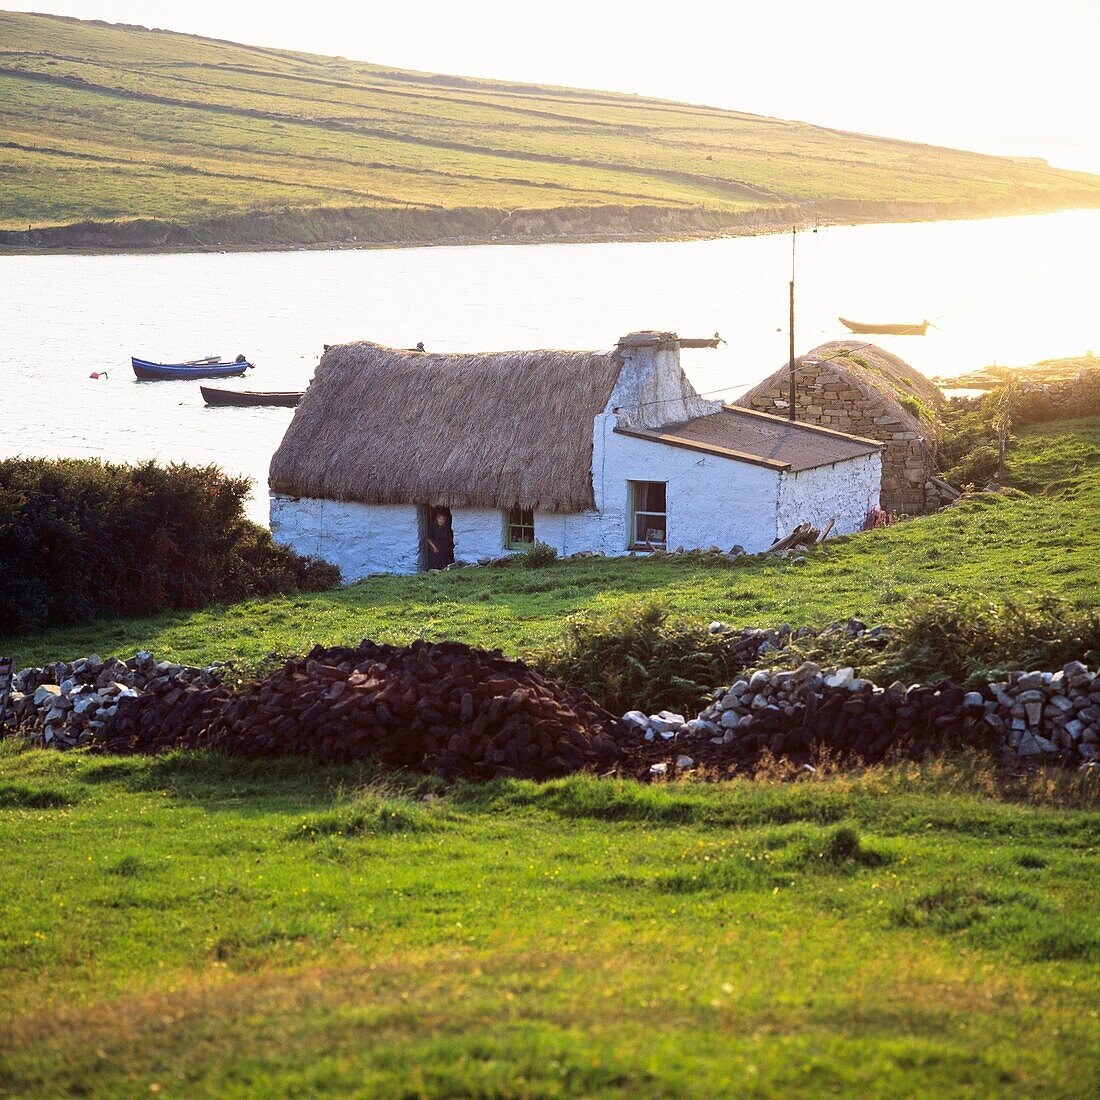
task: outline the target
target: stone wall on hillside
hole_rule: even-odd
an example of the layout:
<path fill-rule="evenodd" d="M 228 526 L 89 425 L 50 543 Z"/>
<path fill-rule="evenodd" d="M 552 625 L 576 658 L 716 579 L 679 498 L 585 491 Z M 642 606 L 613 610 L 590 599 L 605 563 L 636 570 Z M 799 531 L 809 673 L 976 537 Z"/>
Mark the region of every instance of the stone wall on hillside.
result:
<path fill-rule="evenodd" d="M 823 668 L 807 660 L 794 669 L 755 668 L 811 629 L 736 630 L 716 621 L 710 632 L 726 634 L 743 674 L 713 693 L 710 705 L 693 719 L 666 711 L 651 715 L 633 709 L 617 721 L 584 693 L 501 656 L 455 643 L 379 646 L 365 639 L 357 649 L 316 647 L 306 657 L 290 659 L 263 679 L 234 691 L 225 664 L 195 668 L 157 660 L 147 651 L 125 661 L 95 657 L 20 671 L 13 679 L 12 713 L 6 726 L 15 737 L 59 748 L 81 746 L 125 753 L 200 747 L 248 756 L 305 755 L 332 760 L 375 758 L 388 765 L 484 778 L 508 774 L 546 776 L 599 767 L 626 775 L 661 776 L 698 766 L 723 774 L 752 768 L 766 754 L 805 762 L 823 751 L 838 760 L 873 762 L 960 749 L 979 750 L 1012 764 L 1029 759 L 1100 771 L 1100 671 L 1073 660 L 1056 670 L 1013 670 L 965 688 L 953 683 L 876 685 L 849 668 Z M 820 633 L 862 639 L 869 650 L 882 649 L 892 632 L 853 620 Z"/>
<path fill-rule="evenodd" d="M 1024 376 L 1018 378 L 1017 402 L 1023 415 L 1023 422 L 1028 423 L 1050 419 L 1075 418 L 1100 414 L 1100 366 L 1082 370 L 1076 377 L 1043 381 L 1030 379 Z M 949 402 L 954 407 L 974 412 L 991 394 L 987 393 L 969 397 L 953 396 Z"/>
<path fill-rule="evenodd" d="M 833 363 L 822 365 L 802 361 L 797 369 L 796 414 L 798 420 L 843 432 L 883 441 L 880 504 L 885 511 L 911 515 L 923 514 L 939 507 L 941 502 L 929 480 L 936 475 L 935 438 L 931 431 L 922 432 L 914 417 L 905 415 L 890 395 L 884 393 L 871 397 Z M 785 416 L 789 410 L 788 382 L 781 372 L 751 393 L 745 403 L 758 411 Z"/>

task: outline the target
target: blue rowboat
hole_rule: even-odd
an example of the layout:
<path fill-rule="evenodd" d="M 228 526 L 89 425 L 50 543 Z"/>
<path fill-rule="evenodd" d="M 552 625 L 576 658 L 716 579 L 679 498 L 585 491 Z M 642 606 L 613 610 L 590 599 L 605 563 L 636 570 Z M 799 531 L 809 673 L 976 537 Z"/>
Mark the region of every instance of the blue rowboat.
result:
<path fill-rule="evenodd" d="M 191 379 L 210 377 L 229 377 L 242 375 L 253 365 L 247 361 L 223 362 L 217 359 L 210 359 L 185 363 L 169 364 L 151 362 L 132 356 L 132 366 L 137 379 L 152 380 Z"/>

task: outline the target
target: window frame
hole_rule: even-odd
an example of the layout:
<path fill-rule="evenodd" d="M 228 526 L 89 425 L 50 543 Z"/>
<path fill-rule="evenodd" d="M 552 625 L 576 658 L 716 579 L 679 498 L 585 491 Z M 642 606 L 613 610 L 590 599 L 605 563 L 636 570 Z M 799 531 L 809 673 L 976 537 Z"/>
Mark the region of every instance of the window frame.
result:
<path fill-rule="evenodd" d="M 627 549 L 639 551 L 651 551 L 657 549 L 667 549 L 669 542 L 668 519 L 668 481 L 628 480 L 629 523 Z M 662 513 L 637 509 L 638 489 L 643 486 L 660 485 L 664 488 L 665 509 Z M 658 542 L 638 541 L 636 537 L 638 516 L 655 517 L 663 517 L 664 541 Z"/>
<path fill-rule="evenodd" d="M 522 551 L 533 545 L 536 540 L 534 516 L 534 510 L 516 507 L 504 510 L 504 544 L 506 549 L 512 551 Z M 530 531 L 531 537 L 529 541 L 517 541 L 513 539 L 513 532 L 516 528 Z M 525 516 L 530 516 L 530 523 L 522 522 Z M 520 517 L 517 523 L 512 520 L 514 516 Z"/>

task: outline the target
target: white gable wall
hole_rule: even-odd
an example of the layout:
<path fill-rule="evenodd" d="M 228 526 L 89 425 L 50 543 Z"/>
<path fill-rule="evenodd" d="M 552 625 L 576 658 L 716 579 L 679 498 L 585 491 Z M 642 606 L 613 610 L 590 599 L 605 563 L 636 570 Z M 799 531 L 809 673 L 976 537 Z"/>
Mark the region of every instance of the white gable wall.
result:
<path fill-rule="evenodd" d="M 821 530 L 835 516 L 837 521 L 833 530 L 837 534 L 849 534 L 860 530 L 871 507 L 879 502 L 881 481 L 881 452 L 875 451 L 870 454 L 829 465 L 796 472 L 785 471 L 780 484 L 776 532 L 777 538 L 786 535 L 800 522 L 807 521 Z"/>
<path fill-rule="evenodd" d="M 417 571 L 419 564 L 420 536 L 419 508 L 411 505 L 371 505 L 306 498 L 297 498 L 270 493 L 270 522 L 273 536 L 277 542 L 288 545 L 298 553 L 322 558 L 340 567 L 344 580 L 350 582 L 374 573 L 409 573 Z"/>
<path fill-rule="evenodd" d="M 629 532 L 629 481 L 662 481 L 667 483 L 666 504 L 668 512 L 666 538 L 668 547 L 705 548 L 715 544 L 725 551 L 738 544 L 751 552 L 764 549 L 774 541 L 780 474 L 777 470 L 614 432 L 617 419 L 612 413 L 595 418 L 593 480 L 599 520 L 599 549 L 609 555 L 627 553 Z"/>

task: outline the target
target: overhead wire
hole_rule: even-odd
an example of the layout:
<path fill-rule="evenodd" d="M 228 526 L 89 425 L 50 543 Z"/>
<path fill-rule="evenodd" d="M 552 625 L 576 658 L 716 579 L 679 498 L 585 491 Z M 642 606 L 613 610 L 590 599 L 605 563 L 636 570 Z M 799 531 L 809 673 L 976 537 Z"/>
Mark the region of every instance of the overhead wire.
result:
<path fill-rule="evenodd" d="M 953 315 L 1016 287 L 1040 274 L 1045 268 L 1040 268 L 1015 281 L 934 317 L 929 322 L 934 325 L 937 321 Z M 850 356 L 852 352 L 857 352 L 866 348 L 875 346 L 880 341 L 866 341 L 843 348 L 834 354 L 812 360 L 815 365 Z M 759 382 L 750 382 L 715 389 L 695 394 L 699 397 L 708 397 L 723 393 L 733 394 L 753 387 Z M 620 411 L 637 409 L 650 406 L 681 401 L 683 398 L 665 398 L 642 402 L 631 405 L 615 407 Z M 878 334 L 884 340 L 901 334 Z M 792 272 L 794 260 L 794 233 L 792 233 Z M 798 361 L 806 360 L 806 356 L 801 356 Z"/>

